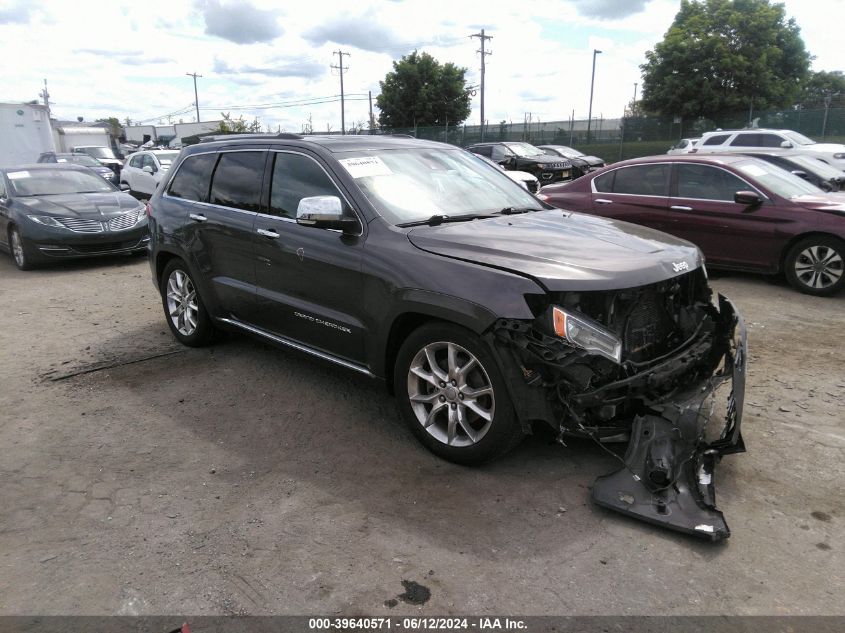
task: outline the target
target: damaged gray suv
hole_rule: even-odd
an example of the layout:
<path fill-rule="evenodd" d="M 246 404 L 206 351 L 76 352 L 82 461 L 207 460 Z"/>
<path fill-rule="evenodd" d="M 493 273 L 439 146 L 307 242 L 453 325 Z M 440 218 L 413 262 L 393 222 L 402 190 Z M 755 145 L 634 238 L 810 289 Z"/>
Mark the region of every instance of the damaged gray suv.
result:
<path fill-rule="evenodd" d="M 689 243 L 643 227 L 548 207 L 493 167 L 452 146 L 397 137 L 352 136 L 308 137 L 285 134 L 217 137 L 184 150 L 149 203 L 152 273 L 172 335 L 186 345 L 210 344 L 219 329 L 247 333 L 278 346 L 303 352 L 387 382 L 412 433 L 434 453 L 455 463 L 476 464 L 496 458 L 516 446 L 535 424 L 549 424 L 563 441 L 568 436 L 629 443 L 620 469 L 595 481 L 592 495 L 597 504 L 661 525 L 716 541 L 730 533 L 714 502 L 713 469 L 723 455 L 745 450 L 740 433 L 746 363 L 744 323 L 730 302 L 722 296 L 713 297 L 699 250 Z"/>

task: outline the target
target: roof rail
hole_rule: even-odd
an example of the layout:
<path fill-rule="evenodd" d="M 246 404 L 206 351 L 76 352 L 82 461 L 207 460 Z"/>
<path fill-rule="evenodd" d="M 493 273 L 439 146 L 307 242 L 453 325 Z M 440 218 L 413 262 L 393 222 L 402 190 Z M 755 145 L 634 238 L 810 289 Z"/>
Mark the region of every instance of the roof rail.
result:
<path fill-rule="evenodd" d="M 301 135 L 285 132 L 274 134 L 254 134 L 250 133 L 220 134 L 200 137 L 199 142 L 204 143 L 238 139 L 303 139 Z"/>

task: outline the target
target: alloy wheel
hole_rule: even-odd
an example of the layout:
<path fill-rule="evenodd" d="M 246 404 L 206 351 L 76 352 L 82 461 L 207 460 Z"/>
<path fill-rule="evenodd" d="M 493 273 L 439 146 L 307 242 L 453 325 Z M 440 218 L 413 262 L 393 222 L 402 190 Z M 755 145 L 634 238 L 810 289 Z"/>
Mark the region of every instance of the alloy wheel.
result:
<path fill-rule="evenodd" d="M 451 342 L 442 341 L 430 343 L 417 352 L 411 363 L 407 378 L 408 394 L 412 410 L 418 421 L 428 434 L 446 445 L 460 447 L 470 446 L 480 441 L 491 427 L 495 411 L 495 397 L 491 380 L 478 358 L 461 346 Z"/>
<path fill-rule="evenodd" d="M 794 271 L 797 278 L 801 283 L 812 289 L 821 290 L 828 288 L 840 281 L 844 271 L 842 254 L 832 247 L 825 245 L 812 245 L 801 251 L 795 260 Z"/>
<path fill-rule="evenodd" d="M 196 290 L 191 279 L 183 270 L 175 269 L 170 274 L 167 285 L 167 301 L 168 313 L 173 324 L 179 333 L 185 336 L 190 336 L 196 331 L 198 320 L 198 308 Z"/>

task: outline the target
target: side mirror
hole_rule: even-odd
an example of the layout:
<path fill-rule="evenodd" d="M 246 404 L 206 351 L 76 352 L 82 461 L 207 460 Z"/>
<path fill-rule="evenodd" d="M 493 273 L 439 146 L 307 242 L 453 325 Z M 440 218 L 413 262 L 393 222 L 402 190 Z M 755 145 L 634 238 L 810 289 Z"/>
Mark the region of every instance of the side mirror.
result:
<path fill-rule="evenodd" d="M 126 192 L 130 191 L 130 187 L 129 184 L 123 182 L 121 183 L 120 183 L 119 187 L 121 191 Z"/>
<path fill-rule="evenodd" d="M 142 171 L 149 174 L 153 174 L 154 172 L 153 168 L 151 166 L 147 165 L 142 168 Z"/>
<path fill-rule="evenodd" d="M 804 179 L 808 179 L 809 177 L 807 173 L 805 171 L 801 170 L 792 170 L 791 173 Z"/>
<path fill-rule="evenodd" d="M 783 141 L 780 145 L 781 148 L 792 148 L 793 146 L 793 144 L 789 141 Z"/>
<path fill-rule="evenodd" d="M 336 196 L 313 196 L 301 199 L 298 205 L 296 217 L 297 224 L 317 228 L 341 230 L 345 232 L 355 230 L 359 225 L 357 218 L 344 214 L 341 200 Z"/>
<path fill-rule="evenodd" d="M 739 191 L 735 193 L 734 198 L 735 203 L 736 203 L 748 206 L 759 206 L 762 202 L 762 198 L 758 193 L 751 191 Z"/>

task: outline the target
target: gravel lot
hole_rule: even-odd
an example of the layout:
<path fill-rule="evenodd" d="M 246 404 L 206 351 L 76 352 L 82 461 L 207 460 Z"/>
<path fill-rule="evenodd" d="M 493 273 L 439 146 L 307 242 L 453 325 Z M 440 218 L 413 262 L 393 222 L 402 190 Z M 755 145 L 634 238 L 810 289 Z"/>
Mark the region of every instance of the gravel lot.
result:
<path fill-rule="evenodd" d="M 716 474 L 719 501 L 734 534 L 726 543 L 713 545 L 630 520 L 592 505 L 587 498 L 593 478 L 616 468 L 612 459 L 585 441 L 556 446 L 547 434 L 535 435 L 505 459 L 476 470 L 439 461 L 423 449 L 400 424 L 393 400 L 381 385 L 306 357 L 234 336 L 202 351 L 182 348 L 170 337 L 144 258 L 108 259 L 22 273 L 0 256 L 0 380 L 0 614 L 481 614 L 844 614 L 845 436 L 845 295 L 826 300 L 799 295 L 782 283 L 746 275 L 722 275 L 713 284 L 736 301 L 749 325 L 750 363 L 744 433 L 749 453 L 726 457 Z"/>

